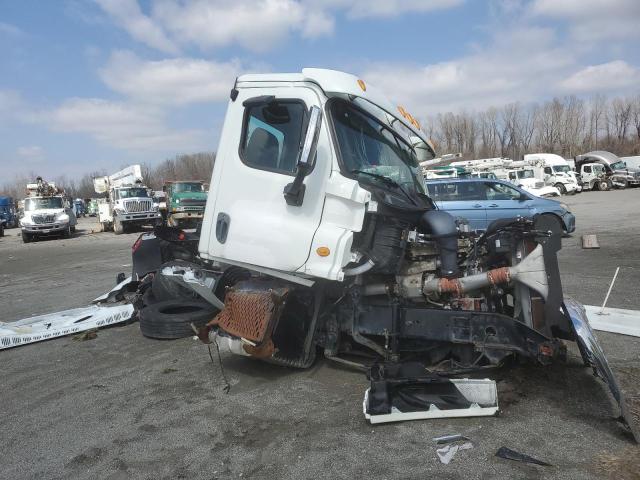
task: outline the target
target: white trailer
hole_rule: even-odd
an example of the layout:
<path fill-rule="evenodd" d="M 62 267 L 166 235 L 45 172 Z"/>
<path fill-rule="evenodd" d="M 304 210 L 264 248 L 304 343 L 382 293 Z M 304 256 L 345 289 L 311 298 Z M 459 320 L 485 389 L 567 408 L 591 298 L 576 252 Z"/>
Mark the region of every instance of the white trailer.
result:
<path fill-rule="evenodd" d="M 158 208 L 154 203 L 150 195 L 150 190 L 144 185 L 140 165 L 132 165 L 109 176 L 98 177 L 94 178 L 94 188 L 97 193 L 108 194 L 108 203 L 99 203 L 98 220 L 103 231 L 112 230 L 117 234 L 122 234 L 127 226 L 154 225 L 161 222 L 161 215 Z"/>

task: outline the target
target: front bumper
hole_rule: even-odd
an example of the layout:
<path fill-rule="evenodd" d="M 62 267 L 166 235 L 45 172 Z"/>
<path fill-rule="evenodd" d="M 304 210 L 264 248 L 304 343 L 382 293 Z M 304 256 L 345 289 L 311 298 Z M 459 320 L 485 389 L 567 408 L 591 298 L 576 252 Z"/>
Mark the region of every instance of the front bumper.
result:
<path fill-rule="evenodd" d="M 69 226 L 69 223 L 56 222 L 52 224 L 38 224 L 22 225 L 21 229 L 23 233 L 42 235 L 54 235 L 59 234 L 66 230 Z"/>
<path fill-rule="evenodd" d="M 123 223 L 134 224 L 149 224 L 162 219 L 160 212 L 157 212 L 147 212 L 127 213 L 123 213 L 117 212 L 115 216 L 119 221 Z"/>
<path fill-rule="evenodd" d="M 579 303 L 571 298 L 565 297 L 564 302 L 564 306 L 569 317 L 570 317 L 573 330 L 584 364 L 591 367 L 596 375 L 602 379 L 608 386 L 614 398 L 620 409 L 621 414 L 620 418 L 624 424 L 628 427 L 637 442 L 640 443 L 640 431 L 635 423 L 626 400 L 609 365 L 603 350 L 599 344 L 594 332 L 589 323 L 584 307 Z"/>
<path fill-rule="evenodd" d="M 193 220 L 202 219 L 204 215 L 204 211 L 175 211 L 170 214 L 174 219 L 191 219 Z"/>
<path fill-rule="evenodd" d="M 578 191 L 579 186 L 577 184 L 573 183 L 565 183 L 563 184 L 567 192 L 567 193 L 578 192 L 579 190 Z"/>

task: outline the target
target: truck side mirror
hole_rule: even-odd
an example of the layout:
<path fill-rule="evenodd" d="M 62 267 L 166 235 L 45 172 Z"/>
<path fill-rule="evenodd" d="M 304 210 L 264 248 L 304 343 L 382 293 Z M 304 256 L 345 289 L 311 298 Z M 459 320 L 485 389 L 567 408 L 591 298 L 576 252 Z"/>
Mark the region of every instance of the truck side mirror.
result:
<path fill-rule="evenodd" d="M 296 175 L 293 182 L 286 185 L 283 192 L 287 204 L 291 206 L 302 206 L 305 191 L 304 178 L 312 169 L 315 163 L 320 129 L 322 122 L 322 110 L 317 106 L 312 106 L 310 110 L 309 120 L 306 133 L 301 144 L 298 157 Z"/>

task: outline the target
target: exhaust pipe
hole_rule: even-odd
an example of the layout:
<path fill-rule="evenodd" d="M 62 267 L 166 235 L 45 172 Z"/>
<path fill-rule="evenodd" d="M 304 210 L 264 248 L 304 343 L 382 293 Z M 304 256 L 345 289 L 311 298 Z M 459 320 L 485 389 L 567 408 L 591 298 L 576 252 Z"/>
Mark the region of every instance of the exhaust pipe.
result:
<path fill-rule="evenodd" d="M 434 278 L 424 283 L 422 291 L 426 294 L 434 292 L 445 293 L 455 293 L 459 295 L 466 292 L 477 290 L 486 286 L 503 284 L 513 281 L 519 282 L 536 291 L 547 301 L 549 286 L 544 261 L 542 245 L 538 245 L 525 259 L 515 266 L 493 269 L 486 272 L 459 278 Z"/>

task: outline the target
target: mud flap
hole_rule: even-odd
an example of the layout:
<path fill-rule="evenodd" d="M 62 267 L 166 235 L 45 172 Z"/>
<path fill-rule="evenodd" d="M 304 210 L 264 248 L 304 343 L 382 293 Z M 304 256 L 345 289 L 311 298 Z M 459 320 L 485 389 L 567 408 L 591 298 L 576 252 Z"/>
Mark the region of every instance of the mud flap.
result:
<path fill-rule="evenodd" d="M 585 365 L 592 367 L 595 374 L 601 378 L 608 386 L 620 409 L 620 420 L 629 428 L 637 443 L 640 443 L 640 430 L 638 426 L 638 417 L 640 413 L 631 408 L 620 387 L 610 367 L 603 351 L 597 340 L 595 334 L 588 321 L 585 309 L 581 304 L 570 298 L 565 297 L 564 304 L 567 314 L 571 320 L 573 330 Z"/>

